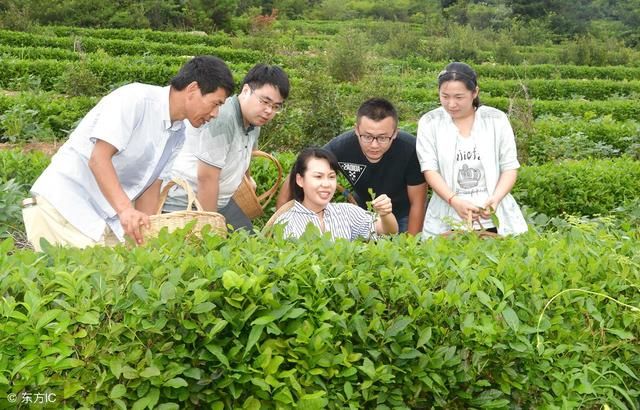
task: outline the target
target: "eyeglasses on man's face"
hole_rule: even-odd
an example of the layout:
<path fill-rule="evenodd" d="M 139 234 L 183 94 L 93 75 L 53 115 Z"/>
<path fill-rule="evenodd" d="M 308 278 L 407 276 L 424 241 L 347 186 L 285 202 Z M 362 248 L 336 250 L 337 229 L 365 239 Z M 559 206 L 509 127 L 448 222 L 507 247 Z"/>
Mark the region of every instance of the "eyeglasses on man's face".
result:
<path fill-rule="evenodd" d="M 251 89 L 251 91 L 257 98 L 260 104 L 265 108 L 270 108 L 272 112 L 277 113 L 281 113 L 284 109 L 284 104 L 282 103 L 274 103 L 270 98 L 257 94 L 254 89 Z"/>
<path fill-rule="evenodd" d="M 393 139 L 393 137 L 385 136 L 384 135 L 380 136 L 375 136 L 367 134 L 360 134 L 359 136 L 364 143 L 369 144 L 373 143 L 375 140 L 378 144 L 382 145 L 386 145 L 390 143 Z"/>

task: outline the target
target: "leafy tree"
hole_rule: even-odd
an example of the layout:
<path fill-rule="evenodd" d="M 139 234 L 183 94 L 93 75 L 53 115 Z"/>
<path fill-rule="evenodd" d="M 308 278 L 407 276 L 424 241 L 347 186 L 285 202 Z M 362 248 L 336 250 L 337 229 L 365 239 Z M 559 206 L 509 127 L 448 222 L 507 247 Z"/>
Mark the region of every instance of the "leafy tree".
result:
<path fill-rule="evenodd" d="M 235 14 L 237 6 L 237 0 L 194 0 L 193 3 L 196 9 L 204 11 L 216 28 L 227 28 L 231 19 Z"/>

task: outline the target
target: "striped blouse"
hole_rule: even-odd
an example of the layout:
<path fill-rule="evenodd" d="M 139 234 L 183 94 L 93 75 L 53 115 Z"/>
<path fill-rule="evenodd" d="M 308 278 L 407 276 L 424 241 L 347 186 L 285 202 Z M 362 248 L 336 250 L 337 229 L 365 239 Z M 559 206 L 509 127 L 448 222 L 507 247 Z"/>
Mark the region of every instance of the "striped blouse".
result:
<path fill-rule="evenodd" d="M 358 238 L 368 239 L 377 237 L 375 231 L 374 218 L 374 214 L 364 210 L 358 206 L 346 203 L 329 203 L 324 211 L 324 220 L 325 230 L 331 233 L 332 239 L 341 238 L 347 239 L 352 241 Z M 292 237 L 299 238 L 305 231 L 308 224 L 312 224 L 318 229 L 320 229 L 320 218 L 313 212 L 308 209 L 298 201 L 294 201 L 293 207 L 281 215 L 276 219 L 275 224 L 286 224 L 284 231 L 285 237 Z"/>

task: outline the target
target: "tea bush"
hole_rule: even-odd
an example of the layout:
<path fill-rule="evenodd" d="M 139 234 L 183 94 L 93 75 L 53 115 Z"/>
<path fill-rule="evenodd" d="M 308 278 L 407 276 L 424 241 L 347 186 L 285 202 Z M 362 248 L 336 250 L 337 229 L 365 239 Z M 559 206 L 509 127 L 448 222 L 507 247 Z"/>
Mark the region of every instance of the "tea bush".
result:
<path fill-rule="evenodd" d="M 513 195 L 519 203 L 530 207 L 536 211 L 551 216 L 557 216 L 565 213 L 575 215 L 593 215 L 598 214 L 605 215 L 626 202 L 640 197 L 640 162 L 627 158 L 614 159 L 574 161 L 568 160 L 556 164 L 550 163 L 538 166 L 523 167 L 519 173 L 518 180 L 513 190 Z"/>
<path fill-rule="evenodd" d="M 97 102 L 96 98 L 82 96 L 80 97 L 67 98 L 53 93 L 20 93 L 13 95 L 0 94 L 0 112 L 8 111 L 15 107 L 21 107 L 20 110 L 30 110 L 33 116 L 30 115 L 31 126 L 36 124 L 40 129 L 52 131 L 50 133 L 43 134 L 35 133 L 32 135 L 16 135 L 16 141 L 23 141 L 32 137 L 39 139 L 46 139 L 46 137 L 61 139 L 65 139 L 69 130 L 73 129 L 77 121 L 81 119 Z M 0 133 L 5 133 L 6 129 L 4 125 L 0 125 Z"/>
<path fill-rule="evenodd" d="M 353 30 L 340 35 L 327 51 L 327 69 L 329 74 L 336 80 L 354 82 L 360 79 L 365 73 L 367 66 L 368 55 L 367 54 L 367 39 L 363 33 Z"/>
<path fill-rule="evenodd" d="M 47 35 L 0 30 L 0 40 L 4 45 L 19 46 L 34 46 L 67 49 L 89 53 L 102 50 L 113 56 L 128 55 L 142 55 L 146 54 L 175 56 L 212 54 L 217 55 L 226 61 L 251 62 L 255 64 L 265 57 L 262 52 L 246 49 L 236 50 L 226 46 L 218 46 L 214 47 L 204 44 L 178 44 L 166 42 L 147 41 L 139 39 L 135 36 L 127 39 L 114 39 L 96 38 L 92 36 L 80 37 L 76 36 L 60 37 L 54 37 Z"/>
<path fill-rule="evenodd" d="M 48 248 L 43 254 L 13 249 L 13 241 L 0 242 L 0 318 L 0 398 L 12 393 L 45 391 L 57 394 L 57 405 L 66 407 L 169 408 L 401 408 L 577 408 L 586 402 L 596 406 L 633 407 L 640 395 L 637 388 L 640 348 L 638 344 L 640 296 L 632 284 L 640 282 L 637 229 L 619 233 L 594 223 L 578 222 L 549 234 L 529 233 L 519 237 L 487 241 L 464 235 L 421 242 L 405 235 L 372 243 L 335 241 L 310 234 L 294 242 L 235 233 L 227 239 L 206 235 L 202 241 L 184 237 L 184 233 L 163 234 L 143 247 L 94 248 L 83 250 Z M 598 294 L 614 296 L 624 307 Z"/>
<path fill-rule="evenodd" d="M 20 205 L 22 200 L 26 195 L 26 189 L 21 185 L 12 180 L 4 182 L 0 182 L 0 240 L 9 237 L 19 234 L 24 231 Z"/>
<path fill-rule="evenodd" d="M 538 118 L 534 123 L 535 132 L 543 141 L 545 138 L 555 138 L 560 139 L 573 133 L 583 133 L 591 141 L 606 144 L 622 152 L 626 152 L 634 143 L 640 143 L 640 122 L 635 120 L 617 121 L 609 115 L 591 118 L 589 113 L 584 114 L 588 117 L 566 116 L 557 117 L 551 116 L 543 116 Z M 549 144 L 540 140 L 541 148 Z"/>
<path fill-rule="evenodd" d="M 18 148 L 12 149 L 0 150 L 0 183 L 6 183 L 10 180 L 14 180 L 19 185 L 24 186 L 28 189 L 35 181 L 48 165 L 50 163 L 50 159 L 47 155 L 40 151 L 24 152 Z"/>
<path fill-rule="evenodd" d="M 640 124 L 633 120 L 621 121 L 615 121 L 609 116 L 587 119 L 570 116 L 557 117 L 549 116 L 544 116 L 537 119 L 526 134 L 527 138 L 518 145 L 519 153 L 523 145 L 528 154 L 527 164 L 538 165 L 546 162 L 564 159 L 575 159 L 617 157 L 624 154 L 638 160 L 638 147 L 640 147 Z M 517 128 L 512 116 L 510 116 L 517 136 L 522 135 L 526 130 Z"/>

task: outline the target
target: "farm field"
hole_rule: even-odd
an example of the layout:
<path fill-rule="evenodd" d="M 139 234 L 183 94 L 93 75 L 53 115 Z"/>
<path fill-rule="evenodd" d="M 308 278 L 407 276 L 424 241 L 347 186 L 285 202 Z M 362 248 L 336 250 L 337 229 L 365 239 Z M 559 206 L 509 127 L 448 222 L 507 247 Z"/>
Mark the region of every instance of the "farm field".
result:
<path fill-rule="evenodd" d="M 608 49 L 597 65 L 578 58 L 592 44 L 490 45 L 460 58 L 449 45 L 460 39 L 429 37 L 418 24 L 357 20 L 348 25 L 335 22 L 281 20 L 248 34 L 167 32 L 124 29 L 96 29 L 50 26 L 31 32 L 0 30 L 0 238 L 0 408 L 14 408 L 6 398 L 12 394 L 54 392 L 58 405 L 74 408 L 312 408 L 455 408 L 640 408 L 640 91 L 640 51 Z M 322 144 L 354 124 L 356 107 L 367 97 L 386 96 L 398 106 L 402 129 L 415 133 L 419 116 L 438 106 L 436 74 L 452 59 L 466 61 L 478 71 L 481 102 L 508 112 L 514 128 L 522 167 L 513 194 L 526 213 L 531 231 L 519 237 L 481 240 L 472 235 L 423 241 L 401 235 L 371 243 L 330 242 L 327 238 L 310 235 L 291 242 L 279 236 L 233 234 L 226 240 L 209 234 L 199 241 L 185 231 L 161 235 L 140 247 L 124 246 L 81 250 L 50 248 L 39 254 L 25 247 L 19 202 L 48 163 L 51 154 L 26 148 L 60 146 L 79 119 L 109 90 L 131 81 L 165 85 L 185 60 L 198 54 L 214 54 L 227 61 L 237 81 L 257 62 L 279 63 L 289 74 L 293 87 L 285 111 L 263 130 L 259 148 L 273 153 L 287 170 L 300 147 Z M 252 170 L 261 191 L 274 182 L 274 171 L 266 162 L 256 162 Z"/>

